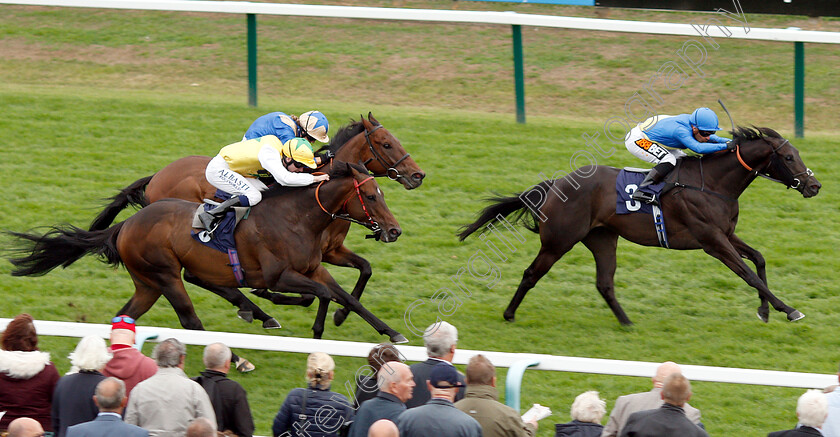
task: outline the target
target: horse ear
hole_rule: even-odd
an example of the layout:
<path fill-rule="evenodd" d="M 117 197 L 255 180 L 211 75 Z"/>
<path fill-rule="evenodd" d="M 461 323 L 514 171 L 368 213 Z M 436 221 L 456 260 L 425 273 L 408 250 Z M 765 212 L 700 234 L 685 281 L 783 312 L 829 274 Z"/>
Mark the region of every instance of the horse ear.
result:
<path fill-rule="evenodd" d="M 371 112 L 370 111 L 368 115 L 368 119 L 372 124 L 377 125 L 381 125 L 381 123 L 380 123 L 373 117 Z"/>
<path fill-rule="evenodd" d="M 365 120 L 364 116 L 360 115 L 360 119 L 363 124 L 367 130 L 370 130 L 372 127 L 372 123 L 366 119 Z"/>

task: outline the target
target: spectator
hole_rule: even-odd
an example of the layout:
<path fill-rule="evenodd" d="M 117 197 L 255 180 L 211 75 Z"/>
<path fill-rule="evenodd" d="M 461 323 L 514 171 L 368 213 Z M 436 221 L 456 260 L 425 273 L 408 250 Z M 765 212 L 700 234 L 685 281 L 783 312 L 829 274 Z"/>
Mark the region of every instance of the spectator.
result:
<path fill-rule="evenodd" d="M 229 348 L 221 343 L 213 343 L 204 348 L 203 361 L 206 368 L 198 377 L 194 378 L 206 391 L 213 407 L 216 417 L 216 430 L 228 430 L 239 437 L 252 437 L 255 428 L 247 398 L 247 394 L 240 384 L 226 377 L 231 367 L 232 354 Z"/>
<path fill-rule="evenodd" d="M 337 437 L 341 428 L 350 426 L 354 413 L 349 401 L 344 395 L 329 390 L 334 376 L 335 363 L 327 353 L 316 352 L 308 355 L 306 375 L 309 387 L 293 389 L 286 397 L 274 420 L 272 429 L 274 437 L 277 437 L 287 432 L 296 435 L 311 437 Z"/>
<path fill-rule="evenodd" d="M 183 435 L 192 420 L 199 417 L 206 417 L 215 423 L 216 419 L 213 409 L 207 394 L 201 386 L 187 377 L 183 370 L 186 356 L 186 347 L 175 338 L 169 338 L 158 344 L 153 351 L 153 356 L 159 368 L 155 375 L 137 384 L 130 398 L 126 409 L 125 422 L 139 426 L 149 431 L 150 436 L 164 436 Z"/>
<path fill-rule="evenodd" d="M 396 422 L 401 436 L 406 437 L 482 437 L 482 426 L 469 415 L 454 407 L 453 401 L 459 389 L 465 385 L 456 369 L 449 363 L 439 363 L 431 369 L 426 385 L 431 398 L 426 404 L 416 408 L 407 410 L 398 417 Z"/>
<path fill-rule="evenodd" d="M 13 420 L 9 425 L 7 437 L 44 437 L 44 429 L 38 421 L 34 419 L 26 417 L 20 417 Z"/>
<path fill-rule="evenodd" d="M 113 436 L 128 437 L 148 437 L 149 433 L 142 428 L 123 422 L 121 414 L 127 402 L 126 387 L 123 381 L 114 377 L 107 377 L 97 384 L 93 399 L 98 408 L 98 415 L 91 421 L 67 427 L 67 437 L 109 437 Z"/>
<path fill-rule="evenodd" d="M 634 412 L 658 408 L 663 403 L 661 395 L 662 385 L 665 379 L 670 375 L 676 373 L 682 373 L 680 368 L 676 363 L 668 361 L 662 364 L 657 368 L 656 373 L 652 378 L 653 387 L 651 391 L 621 396 L 617 399 L 611 412 L 607 423 L 601 435 L 603 437 L 614 437 L 619 435 L 628 417 Z M 700 411 L 686 403 L 684 406 L 686 416 L 693 422 L 702 427 L 700 413 Z"/>
<path fill-rule="evenodd" d="M 686 417 L 683 407 L 692 395 L 690 381 L 680 373 L 673 373 L 664 380 L 661 394 L 663 402 L 662 406 L 656 409 L 636 412 L 630 415 L 620 434 L 623 437 L 670 437 L 674 436 L 687 437 L 708 437 L 707 432 Z"/>
<path fill-rule="evenodd" d="M 7 429 L 13 420 L 22 417 L 27 417 L 38 421 L 44 430 L 53 431 L 50 418 L 53 392 L 59 379 L 59 375 L 53 363 L 50 362 L 50 353 L 39 351 L 37 347 L 38 339 L 32 316 L 24 313 L 17 316 L 8 324 L 0 339 L 2 346 L 0 353 L 0 411 L 6 411 L 0 420 L 0 429 Z"/>
<path fill-rule="evenodd" d="M 399 437 L 399 431 L 396 425 L 392 421 L 385 419 L 380 419 L 372 424 L 368 431 L 367 437 Z"/>
<path fill-rule="evenodd" d="M 479 354 L 472 357 L 469 362 L 466 369 L 466 382 L 467 386 L 465 398 L 455 403 L 455 407 L 475 419 L 481 426 L 484 437 L 527 436 L 533 437 L 538 427 L 537 421 L 525 423 L 517 411 L 508 406 L 498 402 L 498 392 L 496 388 L 496 374 L 494 365 L 484 356 Z"/>
<path fill-rule="evenodd" d="M 217 437 L 217 428 L 208 418 L 200 417 L 193 420 L 189 425 L 186 432 L 186 437 Z"/>
<path fill-rule="evenodd" d="M 836 385 L 830 390 L 826 389 L 826 397 L 828 405 L 828 415 L 822 427 L 822 433 L 827 437 L 840 437 L 840 390 L 836 389 Z M 840 381 L 840 370 L 838 373 L 838 381 Z"/>
<path fill-rule="evenodd" d="M 73 367 L 78 372 L 65 375 L 58 382 L 53 395 L 52 412 L 52 425 L 58 437 L 64 437 L 69 426 L 94 420 L 97 416 L 98 409 L 94 401 L 94 396 L 97 384 L 106 378 L 100 372 L 111 358 L 104 340 L 97 336 L 85 336 L 80 341 L 74 351 L 68 357 Z"/>
<path fill-rule="evenodd" d="M 769 433 L 767 437 L 794 437 L 823 436 L 824 434 L 820 430 L 828 415 L 828 403 L 825 395 L 819 390 L 808 390 L 802 395 L 798 399 L 796 411 L 799 423 L 795 429 L 773 432 Z"/>
<path fill-rule="evenodd" d="M 358 374 L 356 378 L 356 386 L 355 393 L 354 406 L 357 410 L 362 403 L 377 396 L 379 390 L 377 380 L 372 376 L 377 374 L 384 363 L 394 361 L 399 362 L 403 362 L 397 349 L 391 343 L 382 343 L 374 346 L 369 353 L 367 360 L 369 365 L 370 377 L 366 374 Z"/>
<path fill-rule="evenodd" d="M 430 398 L 430 394 L 427 388 L 426 381 L 429 377 L 432 369 L 437 364 L 443 362 L 450 364 L 454 356 L 458 339 L 457 328 L 445 321 L 441 321 L 428 327 L 424 332 L 424 343 L 429 357 L 426 361 L 414 364 L 410 366 L 416 385 L 411 399 L 406 402 L 406 407 L 410 409 L 425 404 Z M 461 387 L 456 394 L 454 401 L 462 400 L 466 392 L 464 375 L 456 371 Z"/>
<path fill-rule="evenodd" d="M 377 377 L 379 388 L 377 396 L 363 403 L 356 413 L 354 421 L 349 432 L 349 437 L 363 437 L 368 434 L 368 430 L 377 420 L 384 419 L 394 421 L 406 409 L 404 402 L 411 398 L 415 383 L 409 367 L 403 363 L 397 362 L 386 362 L 380 369 Z"/>
<path fill-rule="evenodd" d="M 577 396 L 572 404 L 570 413 L 572 421 L 565 424 L 556 424 L 555 429 L 555 437 L 597 437 L 601 435 L 604 427 L 600 424 L 601 420 L 606 412 L 605 408 L 606 404 L 604 400 L 600 398 L 598 391 L 587 391 Z"/>
<path fill-rule="evenodd" d="M 110 336 L 111 350 L 113 357 L 106 365 L 102 372 L 104 376 L 112 376 L 123 380 L 126 386 L 127 394 L 129 398 L 134 387 L 140 382 L 154 375 L 157 371 L 157 365 L 154 360 L 143 355 L 141 351 L 134 348 L 136 335 L 135 320 L 125 314 L 112 318 L 112 328 Z"/>

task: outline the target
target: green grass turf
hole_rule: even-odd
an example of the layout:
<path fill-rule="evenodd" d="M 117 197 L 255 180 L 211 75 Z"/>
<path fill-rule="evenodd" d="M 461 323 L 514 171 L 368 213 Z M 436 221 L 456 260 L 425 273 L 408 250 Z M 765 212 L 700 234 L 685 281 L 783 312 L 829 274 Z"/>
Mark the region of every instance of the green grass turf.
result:
<path fill-rule="evenodd" d="M 60 223 L 87 225 L 103 202 L 118 189 L 186 154 L 215 154 L 220 147 L 238 139 L 252 119 L 272 109 L 295 113 L 316 108 L 326 113 L 335 127 L 369 110 L 395 134 L 429 176 L 421 188 L 411 192 L 384 180 L 380 184 L 405 233 L 390 246 L 364 239 L 361 230 L 353 230 L 346 245 L 369 260 L 375 270 L 362 303 L 418 345 L 422 342 L 403 326 L 404 310 L 417 299 L 429 300 L 484 244 L 475 238 L 459 244 L 454 236 L 459 226 L 471 222 L 488 195 L 522 191 L 559 170 L 568 171 L 571 155 L 585 147 L 580 135 L 597 131 L 682 43 L 684 39 L 525 28 L 528 125 L 514 123 L 509 31 L 506 27 L 260 17 L 260 108 L 245 108 L 244 21 L 239 16 L 16 7 L 3 6 L 0 21 L 0 110 L 0 168 L 5 196 L 0 205 L 0 229 L 19 231 Z M 459 327 L 462 348 L 705 365 L 825 373 L 837 371 L 835 249 L 840 243 L 837 219 L 840 136 L 836 133 L 838 49 L 810 43 L 807 47 L 807 138 L 792 141 L 825 187 L 813 200 L 762 178 L 742 196 L 738 235 L 765 255 L 771 290 L 808 317 L 793 324 L 774 311 L 767 326 L 755 319 L 756 293 L 721 264 L 700 251 L 678 252 L 619 243 L 616 279 L 617 296 L 636 326 L 622 329 L 595 290 L 592 256 L 581 246 L 568 253 L 525 299 L 512 325 L 500 315 L 540 245 L 534 233 L 499 265 L 499 283 L 490 289 L 466 280 L 472 294 L 447 320 Z M 739 122 L 772 127 L 792 137 L 792 45 L 727 40 L 709 63 L 710 75 L 668 95 L 661 112 L 676 113 L 723 97 Z M 11 278 L 11 264 L 0 262 L 0 292 L 3 318 L 27 311 L 39 319 L 103 323 L 122 306 L 134 291 L 126 271 L 111 269 L 90 257 L 40 278 Z M 795 425 L 794 404 L 801 390 L 695 382 L 693 404 L 702 410 L 710 434 L 756 436 Z M 553 408 L 555 415 L 541 422 L 540 437 L 554 434 L 551 424 L 568 421 L 568 408 L 577 393 L 598 389 L 611 407 L 616 396 L 650 387 L 644 378 L 527 371 L 522 406 L 537 402 Z M 240 351 L 260 367 L 252 374 L 233 376 L 248 389 L 259 433 L 268 435 L 272 418 L 288 390 L 303 384 L 304 355 Z M 233 308 L 213 294 L 187 286 L 198 313 L 207 329 L 262 334 L 262 328 L 236 320 Z M 268 334 L 308 337 L 315 308 L 281 308 L 258 302 L 285 326 Z M 527 12 L 586 15 L 586 9 L 476 3 L 425 2 L 410 6 L 473 9 L 503 8 Z M 355 315 L 340 328 L 328 325 L 324 338 L 375 342 L 385 340 Z M 751 15 L 753 27 L 837 28 L 837 21 Z M 42 345 L 64 372 L 75 340 L 42 337 Z M 143 325 L 180 327 L 170 306 L 163 299 L 139 321 Z M 611 11 L 611 18 L 689 21 L 692 14 Z M 363 364 L 361 359 L 337 358 L 337 390 Z M 641 165 L 620 147 L 602 165 Z M 341 284 L 350 289 L 357 276 L 354 270 L 328 267 Z M 189 348 L 188 374 L 200 371 L 200 348 Z M 414 312 L 418 327 L 435 321 L 434 312 Z M 302 42 L 312 43 L 323 55 L 313 56 Z"/>

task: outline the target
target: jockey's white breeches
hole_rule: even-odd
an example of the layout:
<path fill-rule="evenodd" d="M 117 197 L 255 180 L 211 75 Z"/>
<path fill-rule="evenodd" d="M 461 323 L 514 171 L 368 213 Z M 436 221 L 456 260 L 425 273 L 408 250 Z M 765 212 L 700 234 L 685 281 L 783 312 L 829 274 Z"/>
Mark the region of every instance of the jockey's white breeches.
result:
<path fill-rule="evenodd" d="M 262 198 L 261 192 L 269 189 L 264 183 L 257 179 L 253 178 L 247 178 L 231 170 L 228 164 L 221 155 L 216 155 L 206 167 L 205 175 L 208 181 L 215 187 L 232 195 L 246 196 L 251 207 L 260 202 Z"/>
<path fill-rule="evenodd" d="M 676 165 L 676 159 L 687 155 L 679 149 L 670 149 L 652 141 L 651 142 L 637 125 L 630 131 L 625 139 L 625 146 L 629 152 L 638 158 L 651 163 L 659 163 L 664 162 Z"/>

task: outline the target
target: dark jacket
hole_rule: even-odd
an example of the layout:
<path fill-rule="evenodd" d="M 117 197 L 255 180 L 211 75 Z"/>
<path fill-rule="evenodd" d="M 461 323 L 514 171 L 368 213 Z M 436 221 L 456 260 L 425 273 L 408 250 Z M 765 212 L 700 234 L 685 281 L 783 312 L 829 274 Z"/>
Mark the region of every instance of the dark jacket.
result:
<path fill-rule="evenodd" d="M 621 437 L 668 437 L 672 436 L 689 437 L 709 437 L 706 432 L 687 418 L 682 408 L 665 402 L 659 409 L 641 411 L 631 414 L 621 432 Z"/>
<path fill-rule="evenodd" d="M 93 400 L 96 385 L 106 377 L 97 371 L 81 371 L 74 374 L 66 375 L 60 378 L 54 390 L 52 405 L 52 425 L 57 437 L 63 437 L 68 427 L 74 425 L 94 420 L 97 416 L 99 411 Z"/>
<path fill-rule="evenodd" d="M 789 430 L 778 431 L 769 433 L 767 437 L 811 437 L 815 436 L 819 437 L 824 435 L 817 429 L 809 426 L 801 426 L 801 427 Z"/>
<path fill-rule="evenodd" d="M 255 428 L 247 398 L 247 394 L 240 384 L 226 377 L 224 373 L 208 369 L 199 374 L 201 375 L 192 379 L 198 383 L 205 389 L 215 412 L 218 430 L 222 431 L 229 430 L 240 437 L 252 437 Z"/>
<path fill-rule="evenodd" d="M 482 429 L 479 423 L 469 415 L 455 408 L 453 403 L 445 399 L 434 398 L 428 401 L 425 405 L 412 409 L 408 409 L 399 416 L 396 422 L 401 437 L 482 437 Z"/>
<path fill-rule="evenodd" d="M 601 425 L 596 423 L 584 422 L 574 420 L 568 423 L 555 425 L 555 437 L 600 437 L 604 427 Z"/>
<path fill-rule="evenodd" d="M 344 395 L 325 389 L 319 389 L 311 387 L 306 389 L 300 388 L 293 389 L 286 397 L 274 420 L 272 428 L 273 436 L 277 437 L 289 430 L 291 436 L 322 437 L 334 437 L 338 435 L 339 430 L 342 425 L 347 425 L 353 420 L 354 412 L 349 401 Z M 301 415 L 305 399 L 305 412 Z M 294 425 L 297 421 L 300 427 Z"/>
<path fill-rule="evenodd" d="M 412 364 L 410 368 L 413 374 L 416 386 L 414 388 L 412 398 L 406 401 L 406 407 L 410 409 L 425 404 L 431 397 L 426 382 L 429 378 L 432 369 L 436 364 L 447 361 L 430 358 L 423 362 Z M 455 399 L 456 402 L 464 398 L 466 391 L 466 386 L 457 392 Z M 459 371 L 458 373 L 460 382 L 465 383 L 465 376 Z"/>
<path fill-rule="evenodd" d="M 358 375 L 356 378 L 356 385 L 354 393 L 354 408 L 357 409 L 366 401 L 375 398 L 379 392 L 376 378 L 372 378 L 366 375 Z"/>
<path fill-rule="evenodd" d="M 375 398 L 365 401 L 356 412 L 353 423 L 349 431 L 348 437 L 366 437 L 369 429 L 372 424 L 378 420 L 385 419 L 395 422 L 397 417 L 406 409 L 405 405 L 395 396 L 389 393 L 379 392 Z"/>

